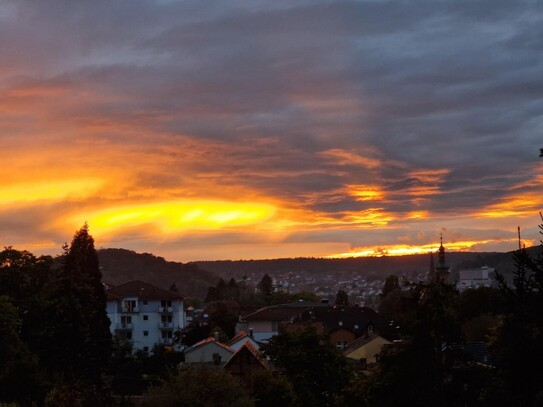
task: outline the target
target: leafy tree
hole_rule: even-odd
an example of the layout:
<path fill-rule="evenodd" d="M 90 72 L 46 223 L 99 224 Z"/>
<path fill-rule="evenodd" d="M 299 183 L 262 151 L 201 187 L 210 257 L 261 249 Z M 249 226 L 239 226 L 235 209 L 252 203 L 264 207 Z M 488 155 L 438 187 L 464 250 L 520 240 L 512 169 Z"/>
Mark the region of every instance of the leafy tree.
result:
<path fill-rule="evenodd" d="M 143 405 L 145 407 L 206 407 L 210 406 L 219 407 L 249 407 L 254 405 L 250 398 L 243 388 L 240 382 L 223 370 L 211 369 L 203 367 L 196 368 L 185 368 L 172 375 L 160 385 L 150 390 L 146 396 Z"/>
<path fill-rule="evenodd" d="M 48 286 L 50 281 L 52 260 L 51 256 L 42 256 L 37 258 L 28 251 L 19 251 L 7 246 L 0 254 L 0 295 L 7 295 L 17 311 L 20 321 L 19 334 L 21 339 L 33 353 L 39 351 L 39 345 L 42 340 L 43 325 L 47 322 L 43 317 L 47 304 Z"/>
<path fill-rule="evenodd" d="M 42 373 L 39 368 L 35 357 L 30 353 L 25 345 L 21 340 L 18 333 L 21 325 L 21 321 L 18 315 L 16 308 L 12 305 L 7 296 L 0 296 L 0 404 L 3 402 L 16 402 L 20 405 L 25 406 L 30 406 L 36 401 L 40 401 L 44 398 L 46 384 Z"/>
<path fill-rule="evenodd" d="M 294 384 L 294 388 L 296 395 L 296 406 L 334 406 L 334 400 L 344 386 L 348 383 L 350 374 L 344 358 L 329 342 L 327 336 L 318 334 L 314 327 L 308 326 L 300 330 L 291 332 L 282 332 L 278 335 L 271 338 L 268 345 L 263 351 L 276 367 L 282 370 L 289 381 Z"/>
<path fill-rule="evenodd" d="M 458 341 L 460 337 L 460 330 L 455 318 L 454 309 L 457 293 L 453 286 L 446 284 L 440 279 L 427 284 L 421 283 L 413 285 L 404 296 L 412 301 L 415 322 L 404 333 L 405 339 L 400 347 L 396 347 L 382 353 L 380 359 L 380 369 L 376 375 L 370 378 L 362 378 L 353 384 L 344 396 L 344 405 L 383 406 L 407 405 L 428 406 L 439 406 L 454 405 L 455 401 L 448 391 L 452 378 L 451 365 L 446 362 L 446 356 L 443 350 L 447 345 Z"/>
<path fill-rule="evenodd" d="M 293 385 L 283 376 L 275 374 L 267 370 L 261 370 L 254 373 L 253 378 L 253 390 L 252 395 L 254 399 L 256 407 L 274 407 L 278 406 L 289 407 L 295 407 L 295 394 Z"/>
<path fill-rule="evenodd" d="M 339 290 L 336 295 L 335 304 L 335 305 L 348 306 L 349 306 L 349 301 L 348 296 L 346 292 L 342 290 Z"/>
<path fill-rule="evenodd" d="M 45 355 L 49 368 L 67 378 L 76 378 L 93 382 L 99 384 L 101 374 L 108 365 L 112 347 L 112 340 L 109 328 L 110 322 L 106 313 L 106 293 L 101 281 L 101 274 L 92 236 L 88 232 L 88 227 L 86 223 L 74 236 L 70 246 L 65 248 L 65 252 L 62 259 L 62 265 L 57 275 L 52 295 L 48 326 L 49 352 Z"/>

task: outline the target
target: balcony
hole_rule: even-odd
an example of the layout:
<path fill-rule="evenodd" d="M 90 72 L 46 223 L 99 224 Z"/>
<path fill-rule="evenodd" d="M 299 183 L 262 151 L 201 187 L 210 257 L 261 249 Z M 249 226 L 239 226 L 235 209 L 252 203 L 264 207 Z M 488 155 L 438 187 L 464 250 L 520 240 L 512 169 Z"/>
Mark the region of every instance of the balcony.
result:
<path fill-rule="evenodd" d="M 173 310 L 171 306 L 169 307 L 159 307 L 159 313 L 166 314 L 170 314 L 174 311 Z"/>
<path fill-rule="evenodd" d="M 173 343 L 173 338 L 161 338 L 160 340 L 160 344 L 167 345 L 172 345 Z"/>
<path fill-rule="evenodd" d="M 138 313 L 139 313 L 139 309 L 140 308 L 136 307 L 131 308 L 121 307 L 121 313 L 129 314 Z"/>
<path fill-rule="evenodd" d="M 173 322 L 159 322 L 159 329 L 167 329 L 169 330 L 173 329 Z"/>
<path fill-rule="evenodd" d="M 133 324 L 131 323 L 117 323 L 116 326 L 116 330 L 121 331 L 128 331 L 133 329 Z"/>

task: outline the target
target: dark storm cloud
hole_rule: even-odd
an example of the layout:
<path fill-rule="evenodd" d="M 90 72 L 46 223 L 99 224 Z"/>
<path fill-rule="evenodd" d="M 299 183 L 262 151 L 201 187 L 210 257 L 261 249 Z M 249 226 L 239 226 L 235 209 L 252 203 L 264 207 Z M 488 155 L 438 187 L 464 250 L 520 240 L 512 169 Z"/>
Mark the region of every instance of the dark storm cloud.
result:
<path fill-rule="evenodd" d="M 357 1 L 206 1 L 91 1 L 7 1 L 0 5 L 0 128 L 4 134 L 32 139 L 42 128 L 69 144 L 95 138 L 111 146 L 145 152 L 148 157 L 164 157 L 164 167 L 141 164 L 135 183 L 158 188 L 193 187 L 198 180 L 210 180 L 226 188 L 238 185 L 285 202 L 285 206 L 302 208 L 336 217 L 376 207 L 399 216 L 412 211 L 427 211 L 444 215 L 474 213 L 514 196 L 537 193 L 537 149 L 542 145 L 543 117 L 543 3 L 536 1 L 481 0 Z M 348 188 L 379 185 L 385 195 L 371 202 L 348 195 Z"/>

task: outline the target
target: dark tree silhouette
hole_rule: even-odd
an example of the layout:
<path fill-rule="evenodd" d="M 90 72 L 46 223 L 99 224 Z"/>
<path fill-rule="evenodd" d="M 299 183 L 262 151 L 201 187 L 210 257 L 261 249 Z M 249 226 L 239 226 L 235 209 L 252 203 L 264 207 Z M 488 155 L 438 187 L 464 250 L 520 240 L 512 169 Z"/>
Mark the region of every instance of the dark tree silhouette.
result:
<path fill-rule="evenodd" d="M 88 233 L 88 227 L 86 223 L 80 230 L 76 232 L 69 247 L 65 247 L 65 251 L 52 295 L 49 319 L 49 337 L 50 351 L 46 357 L 50 369 L 68 378 L 74 378 L 99 383 L 101 374 L 107 366 L 112 351 L 112 339 L 109 329 L 110 322 L 106 313 L 106 293 L 101 281 L 101 274 L 92 236 Z"/>
<path fill-rule="evenodd" d="M 282 332 L 278 335 L 271 338 L 268 345 L 264 350 L 264 354 L 269 358 L 275 366 L 281 369 L 289 380 L 294 386 L 294 390 L 296 394 L 296 401 L 295 405 L 316 407 L 321 406 L 332 406 L 336 397 L 349 380 L 350 374 L 344 357 L 330 343 L 326 336 L 318 334 L 314 327 L 308 326 L 301 330 L 290 332 Z"/>
<path fill-rule="evenodd" d="M 273 282 L 271 277 L 267 274 L 265 274 L 257 285 L 257 287 L 264 296 L 267 297 L 271 296 L 273 292 Z"/>
<path fill-rule="evenodd" d="M 347 293 L 343 290 L 339 290 L 336 295 L 335 304 L 335 305 L 348 306 L 349 306 L 349 301 Z"/>

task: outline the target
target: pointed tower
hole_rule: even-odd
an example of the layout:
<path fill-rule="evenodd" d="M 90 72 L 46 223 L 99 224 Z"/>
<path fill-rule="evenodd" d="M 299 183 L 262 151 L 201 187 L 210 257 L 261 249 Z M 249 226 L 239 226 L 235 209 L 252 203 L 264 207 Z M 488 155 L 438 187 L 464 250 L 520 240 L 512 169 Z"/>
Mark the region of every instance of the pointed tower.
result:
<path fill-rule="evenodd" d="M 446 281 L 448 279 L 449 273 L 449 266 L 446 264 L 445 259 L 445 249 L 443 245 L 443 237 L 441 233 L 440 238 L 440 245 L 438 253 L 438 263 L 435 267 L 435 272 L 436 278 Z"/>

